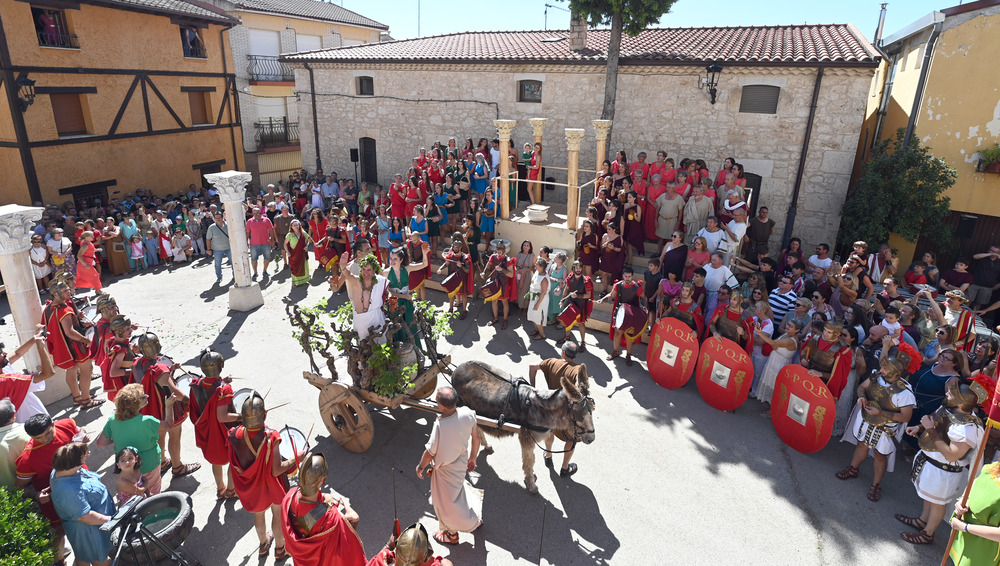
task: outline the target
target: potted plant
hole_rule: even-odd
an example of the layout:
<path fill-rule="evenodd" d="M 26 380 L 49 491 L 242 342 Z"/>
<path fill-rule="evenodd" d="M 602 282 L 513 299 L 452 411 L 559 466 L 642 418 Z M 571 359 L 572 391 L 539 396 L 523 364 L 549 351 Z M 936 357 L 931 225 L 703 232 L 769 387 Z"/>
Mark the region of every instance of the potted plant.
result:
<path fill-rule="evenodd" d="M 992 148 L 980 149 L 978 152 L 980 156 L 979 166 L 977 169 L 981 172 L 1000 174 L 1000 142 L 994 144 Z"/>

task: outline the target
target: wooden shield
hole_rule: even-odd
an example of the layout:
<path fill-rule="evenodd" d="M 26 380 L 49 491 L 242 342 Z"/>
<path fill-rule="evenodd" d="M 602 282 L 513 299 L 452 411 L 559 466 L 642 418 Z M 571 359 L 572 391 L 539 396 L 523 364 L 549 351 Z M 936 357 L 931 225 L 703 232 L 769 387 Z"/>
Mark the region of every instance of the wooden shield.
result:
<path fill-rule="evenodd" d="M 731 340 L 712 336 L 702 343 L 698 365 L 696 371 L 696 382 L 700 393 L 707 404 L 721 411 L 734 410 L 746 401 L 752 383 L 754 372 L 751 358 L 741 347 Z"/>
<path fill-rule="evenodd" d="M 698 358 L 699 345 L 696 337 L 689 327 L 680 320 L 668 317 L 661 319 L 654 325 L 646 352 L 648 370 L 653 380 L 662 387 L 672 389 L 683 387 L 690 379 Z"/>
<path fill-rule="evenodd" d="M 836 414 L 836 404 L 830 391 L 820 378 L 809 374 L 807 369 L 798 364 L 791 364 L 784 367 L 777 375 L 771 406 L 771 419 L 778 435 L 786 444 L 802 453 L 811 453 L 822 449 L 830 439 Z"/>

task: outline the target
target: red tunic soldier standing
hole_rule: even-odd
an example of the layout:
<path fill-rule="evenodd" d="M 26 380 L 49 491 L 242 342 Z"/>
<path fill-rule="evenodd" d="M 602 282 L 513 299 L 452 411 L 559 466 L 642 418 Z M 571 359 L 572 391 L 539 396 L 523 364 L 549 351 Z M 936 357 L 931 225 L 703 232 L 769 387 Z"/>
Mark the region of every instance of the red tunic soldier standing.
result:
<path fill-rule="evenodd" d="M 200 356 L 200 365 L 205 377 L 196 377 L 192 382 L 190 398 L 190 419 L 195 429 L 195 441 L 207 461 L 211 464 L 217 487 L 217 499 L 230 499 L 236 497 L 231 470 L 228 475 L 228 484 L 222 467 L 230 463 L 228 442 L 229 428 L 226 423 L 237 422 L 240 417 L 233 405 L 233 393 L 229 378 L 220 378 L 225 359 L 220 353 L 208 350 Z"/>
<path fill-rule="evenodd" d="M 821 336 L 815 336 L 801 346 L 801 364 L 808 369 L 810 374 L 823 379 L 835 400 L 839 400 L 841 394 L 846 385 L 853 361 L 853 355 L 849 347 L 841 342 L 842 326 L 828 321 Z"/>

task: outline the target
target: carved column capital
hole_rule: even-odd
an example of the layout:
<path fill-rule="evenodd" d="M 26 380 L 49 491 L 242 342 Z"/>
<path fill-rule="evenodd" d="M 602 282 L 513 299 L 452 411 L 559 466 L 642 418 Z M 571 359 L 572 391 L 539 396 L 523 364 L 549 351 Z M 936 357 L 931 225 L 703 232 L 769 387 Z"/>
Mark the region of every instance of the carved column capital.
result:
<path fill-rule="evenodd" d="M 498 138 L 501 142 L 510 140 L 511 133 L 516 125 L 516 120 L 494 120 L 494 124 L 497 129 Z"/>
<path fill-rule="evenodd" d="M 596 139 L 601 140 L 607 140 L 610 130 L 612 126 L 612 120 L 593 120 L 592 122 L 596 131 Z"/>
<path fill-rule="evenodd" d="M 220 201 L 223 203 L 231 203 L 242 202 L 246 199 L 245 187 L 251 182 L 252 178 L 251 173 L 231 170 L 226 172 L 205 174 L 204 178 L 219 191 Z"/>
<path fill-rule="evenodd" d="M 31 246 L 30 240 L 34 224 L 41 219 L 44 208 L 37 207 L 29 207 L 13 204 L 0 206 L 0 255 L 11 255 L 28 250 Z"/>
<path fill-rule="evenodd" d="M 547 118 L 530 118 L 529 122 L 532 128 L 533 134 L 534 137 L 539 138 L 543 136 L 544 128 L 548 120 Z"/>
<path fill-rule="evenodd" d="M 581 128 L 565 128 L 565 134 L 567 142 L 567 147 L 568 151 L 572 151 L 579 152 L 581 147 L 581 143 L 585 135 L 585 130 Z"/>

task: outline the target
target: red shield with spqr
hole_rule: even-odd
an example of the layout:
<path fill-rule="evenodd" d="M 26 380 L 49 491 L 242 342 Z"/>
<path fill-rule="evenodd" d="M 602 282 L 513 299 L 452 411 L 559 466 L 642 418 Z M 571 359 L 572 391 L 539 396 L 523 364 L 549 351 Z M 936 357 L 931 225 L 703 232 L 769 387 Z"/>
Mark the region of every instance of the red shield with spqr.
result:
<path fill-rule="evenodd" d="M 693 331 L 681 321 L 673 318 L 662 318 L 654 325 L 646 352 L 648 370 L 653 380 L 662 387 L 672 389 L 683 387 L 690 379 L 698 358 L 699 345 Z"/>
<path fill-rule="evenodd" d="M 779 438 L 789 446 L 802 453 L 811 453 L 822 449 L 830 440 L 836 413 L 836 405 L 832 395 L 821 378 L 809 374 L 807 369 L 797 364 L 789 364 L 779 371 L 775 383 L 771 406 L 771 419 Z"/>
<path fill-rule="evenodd" d="M 739 345 L 729 339 L 712 336 L 702 343 L 698 365 L 696 371 L 696 382 L 700 393 L 707 404 L 721 411 L 734 410 L 746 401 L 752 383 L 754 370 L 751 358 Z"/>

